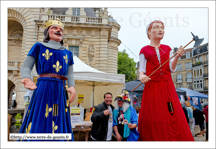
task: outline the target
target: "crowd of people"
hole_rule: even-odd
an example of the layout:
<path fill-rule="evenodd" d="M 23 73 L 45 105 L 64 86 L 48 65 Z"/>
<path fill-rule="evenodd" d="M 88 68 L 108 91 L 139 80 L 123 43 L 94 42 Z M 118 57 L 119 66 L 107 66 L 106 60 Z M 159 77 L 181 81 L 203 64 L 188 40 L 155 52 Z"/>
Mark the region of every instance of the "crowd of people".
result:
<path fill-rule="evenodd" d="M 164 35 L 164 31 L 165 27 L 163 22 L 158 20 L 150 22 L 146 29 L 147 36 L 150 40 L 150 44 L 144 47 L 140 51 L 140 61 L 139 78 L 141 82 L 145 84 L 139 116 L 136 111 L 130 104 L 129 92 L 124 91 L 115 98 L 116 103 L 115 108 L 112 104 L 113 97 L 110 92 L 104 93 L 104 102 L 94 107 L 94 111 L 91 120 L 93 122 L 91 132 L 91 139 L 97 141 L 112 141 L 113 131 L 118 141 L 194 141 L 192 129 L 192 111 L 190 105 L 187 106 L 188 116 L 187 122 L 172 80 L 171 73 L 175 71 L 178 59 L 184 54 L 184 48 L 180 46 L 175 57 L 171 59 L 173 54 L 171 48 L 167 45 L 161 44 L 160 42 Z M 21 68 L 22 82 L 27 89 L 34 90 L 30 101 L 26 99 L 27 104 L 25 117 L 21 128 L 20 133 L 70 133 L 72 139 L 68 141 L 74 141 L 70 118 L 69 107 L 69 103 L 73 102 L 76 96 L 73 69 L 73 53 L 63 46 L 63 36 L 64 24 L 58 20 L 53 20 L 51 19 L 44 23 L 45 28 L 44 33 L 44 42 L 34 44 L 30 50 Z M 197 124 L 199 124 L 201 131 L 200 135 L 203 135 L 204 129 L 203 123 L 204 119 L 200 119 L 202 113 L 196 109 L 193 109 L 193 116 Z M 35 63 L 36 69 L 39 76 L 36 86 L 31 79 L 31 71 Z M 155 71 L 161 64 L 165 64 L 159 70 Z M 65 88 L 66 79 L 68 84 L 68 89 Z M 67 97 L 67 91 L 70 92 L 70 98 Z M 206 108 L 204 114 L 208 114 Z M 166 63 L 169 58 L 169 63 Z"/>
<path fill-rule="evenodd" d="M 206 137 L 205 141 L 208 141 L 208 102 L 207 102 L 202 106 L 204 107 L 203 110 L 198 109 L 192 106 L 191 105 L 190 101 L 188 100 L 186 101 L 184 102 L 186 103 L 183 103 L 181 102 L 183 110 L 184 110 L 186 119 L 187 119 L 189 127 L 190 127 L 191 132 L 193 136 L 193 137 L 197 136 L 199 137 L 204 136 L 205 131 L 206 133 Z M 200 131 L 201 132 L 197 135 L 195 135 L 194 128 L 195 125 L 199 125 Z M 205 118 L 204 116 L 205 114 Z M 205 129 L 206 127 L 206 131 Z"/>
<path fill-rule="evenodd" d="M 129 94 L 126 90 L 119 95 L 115 99 L 115 108 L 112 104 L 112 93 L 108 92 L 104 94 L 104 102 L 95 107 L 91 120 L 93 123 L 90 137 L 91 136 L 92 140 L 97 141 L 111 141 L 115 140 L 120 141 L 138 141 L 140 134 L 138 131 L 138 122 L 139 108 L 134 109 L 130 103 Z M 205 131 L 206 133 L 206 137 L 205 141 L 208 141 L 208 103 L 205 104 L 203 111 L 202 111 L 191 106 L 189 99 L 184 103 L 180 102 L 182 106 L 182 109 L 184 112 L 185 117 L 193 137 L 198 136 L 204 136 Z M 194 125 L 199 125 L 200 129 L 200 133 L 195 136 L 194 129 Z M 112 131 L 114 135 L 112 137 Z M 206 125 L 206 132 L 205 130 Z M 204 122 L 205 119 L 205 123 Z"/>
<path fill-rule="evenodd" d="M 125 90 L 122 94 L 118 95 L 115 99 L 116 103 L 115 108 L 114 107 L 111 103 L 112 103 L 112 93 L 108 92 L 104 94 L 104 102 L 95 107 L 95 109 L 92 116 L 91 117 L 91 121 L 93 122 L 91 132 L 91 138 L 96 141 L 108 141 L 112 140 L 112 138 L 113 130 L 116 137 L 117 141 L 137 141 L 139 137 L 139 134 L 137 130 L 138 122 L 138 118 L 136 110 L 130 105 L 131 101 L 129 97 L 129 93 Z"/>

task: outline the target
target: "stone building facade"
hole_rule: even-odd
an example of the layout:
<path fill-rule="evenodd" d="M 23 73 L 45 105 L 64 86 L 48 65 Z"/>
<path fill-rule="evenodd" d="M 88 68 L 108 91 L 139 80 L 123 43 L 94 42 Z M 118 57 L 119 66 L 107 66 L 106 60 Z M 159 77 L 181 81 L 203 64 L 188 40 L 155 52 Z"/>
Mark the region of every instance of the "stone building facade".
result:
<path fill-rule="evenodd" d="M 179 59 L 176 66 L 176 71 L 172 73 L 171 73 L 174 84 L 176 88 L 180 88 L 181 87 L 191 89 L 193 89 L 192 80 L 193 80 L 192 73 L 193 73 L 192 68 L 192 62 L 191 60 L 192 56 L 192 52 L 193 48 L 189 48 L 191 49 L 185 49 L 185 53 Z M 174 48 L 174 52 L 175 54 L 178 49 L 179 48 Z"/>
<path fill-rule="evenodd" d="M 21 78 L 20 69 L 31 47 L 37 42 L 42 42 L 43 40 L 44 22 L 50 18 L 56 19 L 59 18 L 64 24 L 64 46 L 71 51 L 76 55 L 84 62 L 94 68 L 107 73 L 117 73 L 117 69 L 118 47 L 121 42 L 118 38 L 118 32 L 120 29 L 120 25 L 110 16 L 108 16 L 108 8 L 26 8 L 22 8 L 8 8 L 8 108 L 12 107 L 11 106 L 11 101 L 12 93 L 15 92 L 16 94 L 16 100 L 18 104 L 17 108 L 23 108 L 23 97 L 26 91 L 27 91 L 21 83 Z"/>
<path fill-rule="evenodd" d="M 194 49 L 193 50 L 192 62 L 193 76 L 193 87 L 195 91 L 198 91 L 202 93 L 208 94 L 208 84 L 209 86 L 208 77 L 208 60 L 209 62 L 208 53 L 208 43 L 205 44 L 200 46 Z"/>
<path fill-rule="evenodd" d="M 176 72 L 172 73 L 172 77 L 175 87 L 177 88 L 181 87 L 191 89 L 195 91 L 202 92 L 200 93 L 208 94 L 208 47 L 208 43 L 204 44 L 199 46 L 199 47 L 187 49 L 185 50 L 185 54 L 181 57 L 180 58 L 177 63 L 177 68 Z M 175 53 L 177 49 L 174 49 L 174 53 Z"/>

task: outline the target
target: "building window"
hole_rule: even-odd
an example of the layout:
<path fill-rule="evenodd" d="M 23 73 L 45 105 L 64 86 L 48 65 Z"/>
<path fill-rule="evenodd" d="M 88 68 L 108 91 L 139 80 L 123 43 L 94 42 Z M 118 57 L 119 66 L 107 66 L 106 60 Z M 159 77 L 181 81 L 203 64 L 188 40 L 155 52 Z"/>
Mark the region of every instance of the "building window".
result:
<path fill-rule="evenodd" d="M 199 83 L 200 85 L 200 89 L 203 89 L 203 81 L 201 79 Z"/>
<path fill-rule="evenodd" d="M 188 70 L 188 63 L 184 64 L 186 65 L 186 70 Z"/>
<path fill-rule="evenodd" d="M 196 59 L 196 63 L 199 61 L 198 56 Z"/>
<path fill-rule="evenodd" d="M 182 64 L 179 64 L 178 67 L 179 67 L 178 70 L 181 71 L 182 69 Z"/>
<path fill-rule="evenodd" d="M 74 54 L 72 55 L 77 55 L 75 56 L 79 57 L 79 46 L 69 46 L 69 50 Z"/>
<path fill-rule="evenodd" d="M 202 80 L 197 80 L 195 81 L 194 82 L 194 89 L 203 89 L 203 85 L 204 81 Z"/>
<path fill-rule="evenodd" d="M 192 69 L 192 62 L 189 62 L 189 69 Z"/>
<path fill-rule="evenodd" d="M 182 79 L 182 74 L 178 74 L 177 77 L 177 81 L 181 81 Z"/>
<path fill-rule="evenodd" d="M 198 88 L 196 86 L 196 81 L 194 81 L 194 89 Z"/>
<path fill-rule="evenodd" d="M 80 8 L 73 8 L 73 15 L 76 16 L 80 16 Z"/>
<path fill-rule="evenodd" d="M 201 63 L 202 61 L 201 56 L 200 55 L 199 60 Z"/>
<path fill-rule="evenodd" d="M 202 76 L 203 75 L 202 70 L 201 68 L 200 70 L 200 76 Z"/>
<path fill-rule="evenodd" d="M 200 76 L 199 71 L 200 70 L 196 70 L 197 76 Z"/>
<path fill-rule="evenodd" d="M 192 89 L 192 83 L 187 83 L 187 87 L 188 89 Z"/>
<path fill-rule="evenodd" d="M 192 79 L 192 75 L 189 71 L 189 73 L 187 73 L 187 80 L 190 79 Z"/>
<path fill-rule="evenodd" d="M 187 52 L 186 54 L 186 58 L 190 58 L 190 52 Z"/>

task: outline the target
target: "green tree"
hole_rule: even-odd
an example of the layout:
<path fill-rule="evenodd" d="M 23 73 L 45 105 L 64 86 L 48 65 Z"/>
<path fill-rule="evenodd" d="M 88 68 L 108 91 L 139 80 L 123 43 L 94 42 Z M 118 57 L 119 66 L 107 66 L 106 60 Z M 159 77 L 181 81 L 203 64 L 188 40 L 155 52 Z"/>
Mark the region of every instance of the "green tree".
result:
<path fill-rule="evenodd" d="M 123 52 L 118 52 L 118 74 L 125 74 L 125 81 L 127 82 L 132 81 L 136 79 L 136 62 L 134 62 L 133 58 L 129 58 L 128 53 L 127 55 L 126 50 L 121 51 Z"/>

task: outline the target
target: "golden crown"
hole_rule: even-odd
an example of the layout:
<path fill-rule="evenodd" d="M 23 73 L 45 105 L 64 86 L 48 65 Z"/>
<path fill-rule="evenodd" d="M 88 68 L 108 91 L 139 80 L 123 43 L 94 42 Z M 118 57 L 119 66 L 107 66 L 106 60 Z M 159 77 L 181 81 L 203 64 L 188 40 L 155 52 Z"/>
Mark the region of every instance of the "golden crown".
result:
<path fill-rule="evenodd" d="M 64 26 L 62 22 L 61 23 L 60 19 L 54 20 L 51 18 L 49 20 L 44 23 L 45 28 L 46 28 L 52 25 L 58 25 L 62 27 L 63 29 L 64 27 Z"/>

